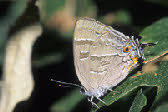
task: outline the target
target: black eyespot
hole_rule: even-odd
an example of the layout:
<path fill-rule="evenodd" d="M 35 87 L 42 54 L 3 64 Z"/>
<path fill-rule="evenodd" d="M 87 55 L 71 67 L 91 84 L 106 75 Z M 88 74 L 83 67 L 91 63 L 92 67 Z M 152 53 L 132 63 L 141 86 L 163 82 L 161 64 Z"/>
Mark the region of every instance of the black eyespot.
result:
<path fill-rule="evenodd" d="M 123 51 L 127 53 L 128 52 L 129 52 L 132 46 L 131 45 L 129 46 L 125 46 Z"/>
<path fill-rule="evenodd" d="M 129 50 L 127 46 L 126 51 L 128 51 Z"/>

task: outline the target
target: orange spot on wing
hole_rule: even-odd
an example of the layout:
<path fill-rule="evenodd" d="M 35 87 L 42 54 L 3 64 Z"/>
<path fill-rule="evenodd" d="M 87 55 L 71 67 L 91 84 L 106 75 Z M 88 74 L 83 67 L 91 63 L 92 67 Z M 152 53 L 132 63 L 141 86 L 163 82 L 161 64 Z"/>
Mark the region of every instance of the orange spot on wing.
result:
<path fill-rule="evenodd" d="M 157 73 L 154 73 L 154 76 L 157 76 Z"/>
<path fill-rule="evenodd" d="M 61 87 L 63 85 L 60 84 L 57 86 Z"/>
<path fill-rule="evenodd" d="M 129 70 L 132 66 L 138 62 L 138 58 L 137 57 L 133 57 L 132 59 L 133 63 L 129 66 L 128 66 L 127 70 Z"/>
<path fill-rule="evenodd" d="M 131 45 L 129 46 L 124 47 L 124 50 L 123 51 L 127 53 L 128 52 L 129 52 L 132 46 Z"/>
<path fill-rule="evenodd" d="M 133 64 L 137 63 L 138 59 L 137 57 L 133 57 L 132 60 L 133 60 Z"/>

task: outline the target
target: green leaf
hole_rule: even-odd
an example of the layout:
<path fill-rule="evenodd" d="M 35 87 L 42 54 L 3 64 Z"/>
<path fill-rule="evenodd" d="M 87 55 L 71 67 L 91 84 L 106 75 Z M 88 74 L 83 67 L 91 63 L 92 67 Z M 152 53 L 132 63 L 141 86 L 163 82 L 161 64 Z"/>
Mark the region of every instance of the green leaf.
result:
<path fill-rule="evenodd" d="M 38 67 L 38 68 L 49 65 L 56 63 L 62 62 L 61 61 L 65 58 L 66 54 L 63 52 L 59 52 L 57 53 L 49 53 L 46 55 L 44 55 L 38 56 L 38 59 L 34 59 L 32 62 L 32 66 L 34 67 Z"/>
<path fill-rule="evenodd" d="M 19 16 L 23 13 L 27 5 L 27 0 L 15 0 L 17 1 L 12 1 L 11 4 L 11 6 L 4 17 L 1 19 L 0 20 L 0 35 L 1 33 L 0 38 L 0 65 L 2 65 L 4 53 L 5 52 L 5 48 L 8 36 L 9 31 L 11 26 L 14 24 L 15 24 L 15 22 L 18 17 Z"/>
<path fill-rule="evenodd" d="M 51 108 L 51 112 L 71 112 L 78 103 L 84 98 L 85 98 L 84 95 L 81 94 L 79 89 L 77 89 L 73 91 L 65 97 L 60 100 L 60 101 L 54 103 L 56 104 L 53 104 Z"/>
<path fill-rule="evenodd" d="M 131 91 L 139 86 L 157 86 L 157 95 L 155 99 L 151 109 L 155 108 L 157 104 L 163 97 L 168 91 L 168 68 L 168 61 L 164 61 L 160 63 L 160 65 L 157 70 L 150 73 L 145 73 L 140 75 L 136 74 L 130 77 L 127 77 L 129 78 L 114 90 L 119 92 L 117 93 L 113 91 L 103 98 L 103 101 L 105 101 L 108 107 L 108 105 L 110 105 L 119 99 L 127 94 Z M 103 104 L 100 102 L 98 102 L 98 105 L 100 108 Z M 97 110 L 96 108 L 92 108 L 92 112 L 96 112 Z"/>
<path fill-rule="evenodd" d="M 152 112 L 168 112 L 168 103 L 166 103 L 168 102 L 164 103 L 158 107 L 157 107 L 155 111 Z"/>
<path fill-rule="evenodd" d="M 143 89 L 139 90 L 139 91 L 136 96 L 129 111 L 130 112 L 140 112 L 145 105 L 147 104 L 147 101 L 146 96 L 143 95 L 142 90 Z"/>
<path fill-rule="evenodd" d="M 152 43 L 157 43 L 157 45 L 152 46 L 144 48 L 144 52 L 146 60 L 147 61 L 151 61 L 167 53 L 168 53 L 168 43 L 167 45 L 168 39 L 168 17 L 166 17 L 156 22 L 150 26 L 145 28 L 140 34 L 142 37 L 141 41 L 139 42 L 143 43 L 141 42 Z"/>
<path fill-rule="evenodd" d="M 84 16 L 92 17 L 96 15 L 96 7 L 92 0 L 77 0 L 76 3 L 76 16 L 81 17 L 86 17 Z"/>
<path fill-rule="evenodd" d="M 131 21 L 131 16 L 129 12 L 125 10 L 120 10 L 116 12 L 116 22 L 122 24 L 126 25 L 130 25 L 132 20 Z"/>
<path fill-rule="evenodd" d="M 48 19 L 49 18 L 55 14 L 56 12 L 56 11 L 60 10 L 65 7 L 65 4 L 66 0 L 41 0 L 37 2 L 38 8 L 39 6 L 41 19 L 43 21 L 47 21 Z"/>
<path fill-rule="evenodd" d="M 116 24 L 117 25 L 124 26 L 128 26 L 132 24 L 132 18 L 130 12 L 124 9 L 125 10 L 122 9 L 120 10 L 118 10 L 107 14 L 103 16 L 98 17 L 97 19 L 103 23 L 109 25 Z"/>

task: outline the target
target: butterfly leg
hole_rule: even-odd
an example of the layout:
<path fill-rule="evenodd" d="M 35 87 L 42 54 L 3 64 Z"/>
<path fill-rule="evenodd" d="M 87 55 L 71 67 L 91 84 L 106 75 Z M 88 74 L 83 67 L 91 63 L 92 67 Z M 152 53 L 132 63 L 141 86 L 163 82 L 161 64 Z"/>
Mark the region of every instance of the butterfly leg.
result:
<path fill-rule="evenodd" d="M 95 107 L 99 108 L 96 103 L 93 102 L 93 98 L 95 97 L 91 96 L 90 98 L 87 98 L 90 103 L 91 101 L 91 104 L 97 106 Z"/>
<path fill-rule="evenodd" d="M 111 89 L 107 89 L 112 92 L 112 91 L 117 93 L 121 93 L 119 91 L 115 91 L 110 88 Z"/>
<path fill-rule="evenodd" d="M 106 103 L 98 97 L 95 97 L 104 104 L 106 105 Z"/>

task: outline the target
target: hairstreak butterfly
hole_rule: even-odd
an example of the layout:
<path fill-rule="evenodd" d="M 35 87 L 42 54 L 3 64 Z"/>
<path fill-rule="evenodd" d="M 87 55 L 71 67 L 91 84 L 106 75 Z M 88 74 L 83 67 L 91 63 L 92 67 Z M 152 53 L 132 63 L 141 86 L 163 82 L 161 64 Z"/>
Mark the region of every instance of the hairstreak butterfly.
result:
<path fill-rule="evenodd" d="M 106 103 L 100 99 L 100 97 L 107 93 L 108 90 L 113 90 L 111 89 L 125 79 L 129 72 L 139 65 L 138 64 L 139 60 L 145 60 L 143 52 L 142 47 L 154 45 L 155 44 L 149 43 L 139 44 L 138 39 L 134 39 L 134 37 L 125 36 L 124 34 L 116 30 L 109 26 L 107 26 L 99 22 L 94 19 L 88 18 L 79 18 L 76 22 L 74 33 L 73 44 L 73 46 L 74 62 L 77 76 L 82 85 L 83 86 L 80 86 L 76 84 L 63 82 L 61 81 L 55 81 L 61 83 L 75 86 L 79 87 L 84 90 L 82 93 L 88 96 L 88 101 L 89 101 L 94 105 L 98 107 L 93 101 L 94 97 L 98 99 L 100 101 L 104 103 Z"/>
<path fill-rule="evenodd" d="M 134 39 L 134 37 L 125 36 L 124 34 L 116 30 L 109 26 L 107 26 L 93 19 L 87 18 L 79 18 L 76 23 L 75 27 L 73 43 L 74 62 L 77 76 L 81 83 L 84 88 L 84 94 L 91 97 L 88 99 L 93 105 L 97 105 L 92 101 L 94 97 L 103 102 L 100 98 L 102 96 L 108 91 L 106 90 L 110 90 L 124 79 L 125 79 L 129 72 L 130 71 L 138 65 L 138 60 L 140 59 L 144 60 L 144 55 L 141 46 L 138 41 L 138 39 Z"/>

